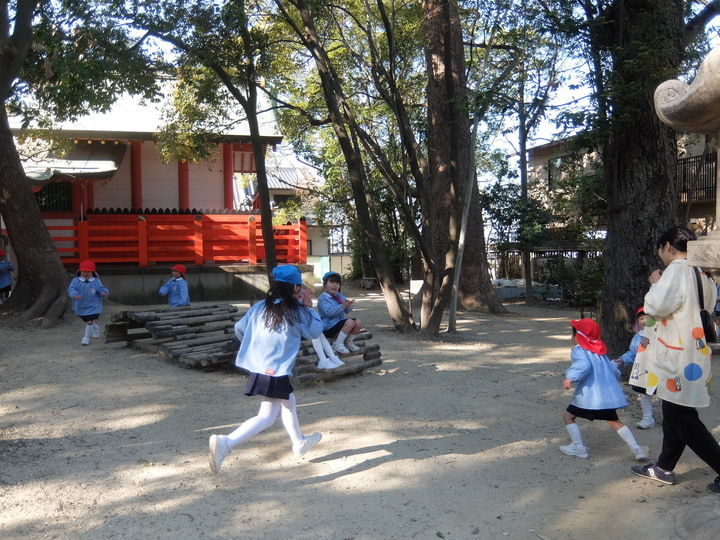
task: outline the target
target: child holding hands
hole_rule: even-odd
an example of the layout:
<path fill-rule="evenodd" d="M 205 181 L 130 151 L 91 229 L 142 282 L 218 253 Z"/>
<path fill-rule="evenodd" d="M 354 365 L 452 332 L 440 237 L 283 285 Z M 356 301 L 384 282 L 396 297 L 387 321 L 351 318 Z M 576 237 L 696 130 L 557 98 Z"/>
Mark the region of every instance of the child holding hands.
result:
<path fill-rule="evenodd" d="M 587 449 L 583 443 L 579 427 L 576 422 L 577 417 L 593 420 L 606 420 L 630 448 L 636 460 L 646 460 L 648 456 L 644 449 L 637 443 L 630 429 L 619 420 L 616 409 L 626 407 L 628 403 L 618 381 L 621 375 L 619 369 L 606 355 L 607 347 L 600 338 L 601 334 L 599 325 L 591 319 L 570 320 L 573 331 L 571 355 L 571 366 L 567 371 L 563 386 L 566 390 L 572 389 L 572 383 L 576 386 L 572 401 L 563 414 L 564 423 L 571 438 L 571 445 L 560 446 L 560 451 L 567 455 L 583 458 L 588 458 Z"/>
<path fill-rule="evenodd" d="M 643 330 L 646 326 L 647 316 L 644 311 L 644 308 L 639 308 L 635 315 L 634 328 L 636 332 L 631 341 L 628 350 L 619 358 L 614 361 L 619 368 L 634 364 L 638 350 L 643 343 L 647 344 L 648 339 L 643 337 Z M 635 425 L 640 429 L 649 429 L 655 426 L 652 403 L 653 395 L 647 394 L 645 388 L 632 385 L 633 390 L 640 393 L 640 402 L 642 414 L 642 419 Z"/>

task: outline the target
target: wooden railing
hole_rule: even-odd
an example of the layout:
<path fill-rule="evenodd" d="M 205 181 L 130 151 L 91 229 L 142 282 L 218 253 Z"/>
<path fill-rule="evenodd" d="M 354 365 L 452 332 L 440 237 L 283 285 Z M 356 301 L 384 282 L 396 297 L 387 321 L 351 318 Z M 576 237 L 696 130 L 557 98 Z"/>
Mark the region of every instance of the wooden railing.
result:
<path fill-rule="evenodd" d="M 72 225 L 49 225 L 48 228 L 64 265 L 73 265 L 88 259 L 100 264 L 107 263 L 146 266 L 156 263 L 188 263 L 198 265 L 218 263 L 224 264 L 241 263 L 253 265 L 266 262 L 265 245 L 261 231 L 261 216 L 252 214 L 187 215 L 137 214 L 113 214 L 93 213 Z M 278 263 L 303 264 L 307 263 L 307 233 L 305 219 L 295 223 L 273 227 Z"/>

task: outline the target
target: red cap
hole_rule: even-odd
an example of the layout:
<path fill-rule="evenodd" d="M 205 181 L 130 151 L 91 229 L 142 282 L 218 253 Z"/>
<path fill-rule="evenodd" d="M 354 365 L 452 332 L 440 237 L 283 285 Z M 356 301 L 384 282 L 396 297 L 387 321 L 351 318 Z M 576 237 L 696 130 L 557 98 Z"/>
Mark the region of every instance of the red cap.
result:
<path fill-rule="evenodd" d="M 585 318 L 580 320 L 571 320 L 570 324 L 576 331 L 576 336 L 578 344 L 584 349 L 597 354 L 602 355 L 607 354 L 607 347 L 601 339 L 601 332 L 600 327 L 594 320 Z"/>
<path fill-rule="evenodd" d="M 79 266 L 79 270 L 82 271 L 94 272 L 96 270 L 96 266 L 94 262 L 89 260 L 85 260 L 87 261 L 82 261 Z"/>
<path fill-rule="evenodd" d="M 176 271 L 184 275 L 187 271 L 185 266 L 181 264 L 178 264 L 172 267 L 173 272 L 174 271 Z"/>

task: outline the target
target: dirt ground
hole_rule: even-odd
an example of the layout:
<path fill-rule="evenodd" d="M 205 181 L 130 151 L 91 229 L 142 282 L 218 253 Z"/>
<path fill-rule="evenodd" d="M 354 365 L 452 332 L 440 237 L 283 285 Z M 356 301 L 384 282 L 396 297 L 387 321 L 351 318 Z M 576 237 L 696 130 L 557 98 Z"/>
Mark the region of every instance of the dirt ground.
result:
<path fill-rule="evenodd" d="M 0 537 L 4 539 L 326 539 L 330 540 L 437 539 L 717 538 L 720 520 L 720 498 L 704 491 L 715 475 L 688 450 L 677 468 L 679 484 L 668 487 L 630 475 L 633 454 L 605 423 L 580 421 L 590 459 L 565 456 L 557 448 L 569 441 L 560 416 L 572 397 L 561 385 L 569 359 L 569 320 L 580 314 L 567 310 L 508 304 L 508 316 L 459 314 L 458 333 L 435 342 L 395 334 L 378 292 L 344 291 L 358 298 L 356 312 L 382 349 L 383 365 L 365 374 L 296 391 L 300 421 L 306 434 L 322 431 L 323 441 L 302 459 L 295 458 L 280 422 L 232 452 L 219 475 L 209 473 L 206 442 L 211 433 L 226 433 L 256 412 L 259 401 L 242 395 L 244 376 L 225 370 L 206 372 L 181 368 L 159 357 L 98 340 L 81 347 L 82 327 L 78 318 L 51 330 L 0 326 Z M 641 415 L 634 393 L 626 387 L 631 404 L 619 414 L 654 457 L 661 444 L 661 427 L 642 432 L 634 428 Z M 720 411 L 717 398 L 700 414 L 710 429 L 719 433 Z M 107 324 L 113 311 L 129 308 L 108 303 L 100 321 Z"/>

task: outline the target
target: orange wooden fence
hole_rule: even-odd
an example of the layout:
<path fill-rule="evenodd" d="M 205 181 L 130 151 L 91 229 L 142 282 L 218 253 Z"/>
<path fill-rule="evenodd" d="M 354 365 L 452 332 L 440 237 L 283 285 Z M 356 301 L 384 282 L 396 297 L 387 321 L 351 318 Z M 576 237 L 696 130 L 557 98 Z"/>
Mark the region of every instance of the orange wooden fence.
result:
<path fill-rule="evenodd" d="M 156 263 L 188 263 L 198 265 L 217 263 L 225 264 L 242 263 L 253 265 L 265 262 L 265 243 L 262 236 L 260 215 L 218 215 L 106 214 L 88 214 L 85 221 L 78 221 L 73 225 L 49 225 L 48 229 L 64 264 L 73 265 L 88 259 L 100 264 L 107 263 L 146 266 Z M 307 263 L 307 232 L 305 220 L 296 223 L 273 227 L 278 263 L 301 264 Z"/>

